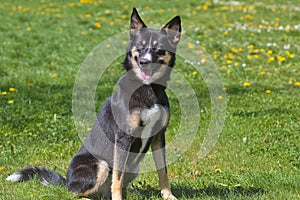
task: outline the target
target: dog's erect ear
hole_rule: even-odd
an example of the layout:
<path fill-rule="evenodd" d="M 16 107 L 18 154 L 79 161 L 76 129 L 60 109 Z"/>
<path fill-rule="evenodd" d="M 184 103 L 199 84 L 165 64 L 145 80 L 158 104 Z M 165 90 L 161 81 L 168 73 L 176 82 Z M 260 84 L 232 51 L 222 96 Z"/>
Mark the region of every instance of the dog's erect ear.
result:
<path fill-rule="evenodd" d="M 173 43 L 177 44 L 179 42 L 181 33 L 181 20 L 179 16 L 176 16 L 171 20 L 163 27 L 161 31 L 169 35 L 170 38 Z"/>
<path fill-rule="evenodd" d="M 130 21 L 130 34 L 132 35 L 136 35 L 139 31 L 140 30 L 143 28 L 147 27 L 143 21 L 142 20 L 138 13 L 136 8 L 133 8 L 133 10 Z"/>

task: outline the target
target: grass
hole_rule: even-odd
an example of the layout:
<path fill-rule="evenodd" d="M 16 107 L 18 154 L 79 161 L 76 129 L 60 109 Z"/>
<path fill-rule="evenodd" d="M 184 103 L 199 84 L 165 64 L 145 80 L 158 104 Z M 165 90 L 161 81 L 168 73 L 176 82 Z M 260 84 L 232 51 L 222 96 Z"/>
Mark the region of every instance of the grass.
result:
<path fill-rule="evenodd" d="M 226 121 L 217 144 L 207 157 L 200 159 L 198 153 L 210 121 L 210 110 L 211 106 L 209 92 L 204 81 L 183 58 L 178 58 L 176 68 L 188 81 L 196 92 L 199 103 L 200 117 L 200 126 L 192 145 L 168 169 L 174 194 L 181 199 L 300 199 L 300 175 L 300 140 L 299 136 L 300 126 L 300 85 L 300 47 L 299 8 L 296 1 L 247 1 L 236 4 L 225 1 L 182 1 L 162 2 L 146 1 L 142 2 L 128 1 L 46 1 L 42 0 L 22 1 L 13 0 L 0 2 L 0 15 L 2 23 L 0 27 L 0 92 L 0 136 L 0 199 L 78 199 L 63 187 L 44 187 L 36 181 L 19 184 L 6 182 L 5 178 L 14 171 L 29 165 L 44 166 L 65 175 L 69 161 L 81 145 L 74 123 L 72 111 L 72 91 L 76 75 L 83 60 L 96 45 L 115 34 L 128 30 L 128 20 L 133 6 L 137 7 L 144 20 L 149 26 L 158 28 L 176 15 L 181 15 L 184 33 L 200 43 L 213 60 L 222 78 L 226 91 Z M 131 187 L 128 199 L 159 199 L 159 193 L 156 173 L 142 173 Z M 101 79 L 97 88 L 96 107 L 100 108 L 103 101 L 110 95 L 118 78 L 122 73 L 120 65 L 122 58 L 118 58 L 107 70 Z M 168 141 L 177 133 L 180 120 L 180 106 L 175 94 L 168 90 L 172 108 L 172 119 L 167 133 Z"/>

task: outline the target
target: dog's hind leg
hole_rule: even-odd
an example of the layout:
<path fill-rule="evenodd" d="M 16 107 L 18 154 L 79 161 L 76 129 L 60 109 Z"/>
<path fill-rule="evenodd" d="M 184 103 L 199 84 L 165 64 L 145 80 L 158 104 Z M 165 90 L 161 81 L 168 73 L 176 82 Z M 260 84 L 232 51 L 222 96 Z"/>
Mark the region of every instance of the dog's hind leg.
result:
<path fill-rule="evenodd" d="M 74 193 L 84 197 L 89 197 L 100 196 L 103 194 L 99 194 L 100 187 L 105 183 L 109 174 L 109 168 L 107 162 L 103 160 L 98 160 L 94 157 L 92 155 L 88 155 L 84 154 L 85 155 L 76 155 L 73 159 L 69 167 L 67 174 L 67 179 L 66 184 L 69 190 Z"/>

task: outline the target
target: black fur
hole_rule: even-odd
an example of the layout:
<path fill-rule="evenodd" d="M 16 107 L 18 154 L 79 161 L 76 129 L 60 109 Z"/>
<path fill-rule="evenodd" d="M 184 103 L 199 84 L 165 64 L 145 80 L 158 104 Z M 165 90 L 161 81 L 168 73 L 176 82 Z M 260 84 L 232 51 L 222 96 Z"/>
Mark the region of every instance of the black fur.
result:
<path fill-rule="evenodd" d="M 18 181 L 26 181 L 36 176 L 40 178 L 42 183 L 45 179 L 47 183 L 55 184 L 64 184 L 74 193 L 95 198 L 102 196 L 106 198 L 121 199 L 122 195 L 119 190 L 120 183 L 123 190 L 126 190 L 127 185 L 137 177 L 139 163 L 143 158 L 145 154 L 151 146 L 159 175 L 162 192 L 164 199 L 176 199 L 172 194 L 170 190 L 167 175 L 166 163 L 164 154 L 165 140 L 164 133 L 167 127 L 170 113 L 169 108 L 169 102 L 165 90 L 170 76 L 171 70 L 175 63 L 176 46 L 179 41 L 181 29 L 180 20 L 178 16 L 174 18 L 169 22 L 160 30 L 155 30 L 147 27 L 138 14 L 136 9 L 133 9 L 130 24 L 130 44 L 123 65 L 127 72 L 118 80 L 118 89 L 110 98 L 105 101 L 99 114 L 95 120 L 93 127 L 81 148 L 72 160 L 67 171 L 66 180 L 58 174 L 50 170 L 36 167 L 32 167 L 26 168 L 16 173 L 20 176 Z M 146 138 L 142 138 L 142 134 L 149 134 Z M 151 130 L 146 133 L 145 130 Z"/>

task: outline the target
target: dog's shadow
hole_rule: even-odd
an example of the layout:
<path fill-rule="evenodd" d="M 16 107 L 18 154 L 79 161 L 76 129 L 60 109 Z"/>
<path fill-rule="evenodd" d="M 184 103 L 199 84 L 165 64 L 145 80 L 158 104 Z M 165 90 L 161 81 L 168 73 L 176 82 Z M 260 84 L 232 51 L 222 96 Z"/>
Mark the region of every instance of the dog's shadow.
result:
<path fill-rule="evenodd" d="M 174 186 L 172 187 L 172 191 L 175 196 L 180 199 L 191 198 L 195 198 L 197 199 L 207 197 L 214 197 L 220 199 L 228 199 L 231 197 L 246 197 L 257 196 L 261 195 L 266 192 L 262 188 L 244 187 L 237 187 L 233 188 L 221 187 L 212 185 L 201 189 L 193 188 L 185 186 L 181 186 L 179 187 Z M 143 199 L 151 199 L 151 197 L 155 196 L 160 197 L 160 191 L 153 187 L 149 185 L 143 190 L 137 190 L 133 189 L 131 192 L 135 193 Z"/>

